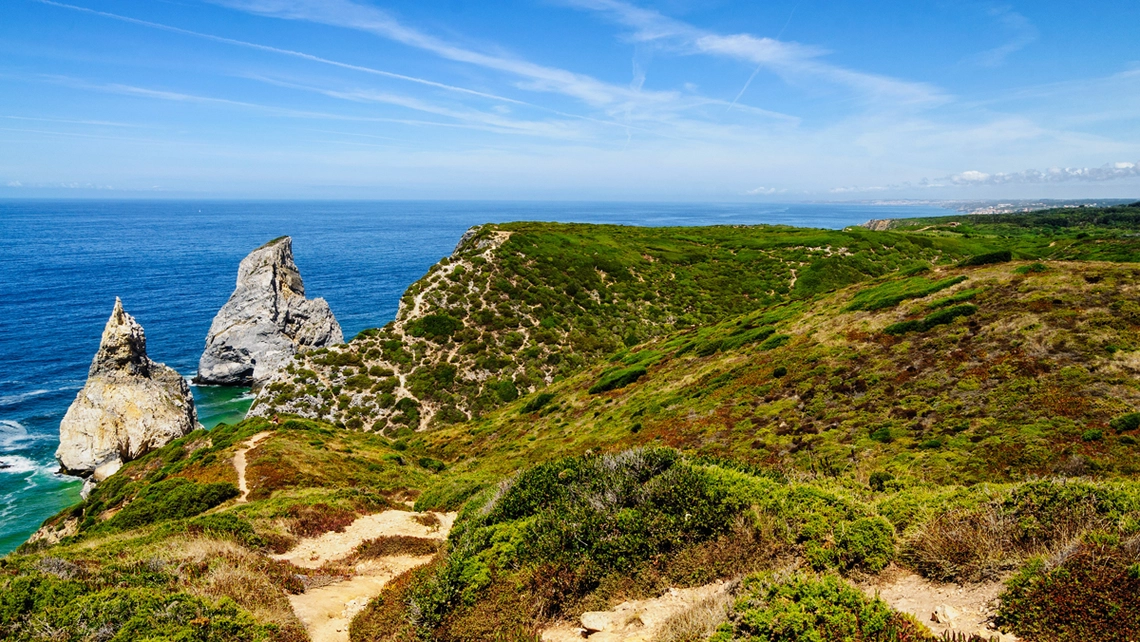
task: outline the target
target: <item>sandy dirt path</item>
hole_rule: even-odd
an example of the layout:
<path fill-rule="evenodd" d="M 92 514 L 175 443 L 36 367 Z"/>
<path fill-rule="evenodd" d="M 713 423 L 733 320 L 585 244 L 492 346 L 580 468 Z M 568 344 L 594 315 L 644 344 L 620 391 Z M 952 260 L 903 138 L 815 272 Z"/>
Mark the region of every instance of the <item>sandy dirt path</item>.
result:
<path fill-rule="evenodd" d="M 541 632 L 541 641 L 546 642 L 573 642 L 583 640 L 594 642 L 648 642 L 676 623 L 675 619 L 687 613 L 695 615 L 697 610 L 707 611 L 706 621 L 719 621 L 717 614 L 722 618 L 731 596 L 733 584 L 719 581 L 712 584 L 686 589 L 670 589 L 657 598 L 622 602 L 610 610 L 587 612 L 582 614 L 578 623 L 569 623 L 549 628 Z"/>
<path fill-rule="evenodd" d="M 867 594 L 877 594 L 894 609 L 909 613 L 932 630 L 937 635 L 951 633 L 980 634 L 985 640 L 996 636 L 1002 642 L 1012 642 L 1018 639 L 1014 636 L 1000 633 L 991 629 L 990 621 L 997 604 L 997 599 L 1004 588 L 1002 582 L 988 582 L 964 585 L 935 583 L 910 572 L 901 570 L 896 573 L 884 573 L 879 582 L 861 586 Z"/>
<path fill-rule="evenodd" d="M 233 460 L 233 464 L 237 473 L 238 479 L 238 487 L 241 494 L 236 502 L 240 503 L 247 503 L 250 490 L 249 490 L 246 479 L 246 456 L 247 452 L 257 446 L 257 444 L 272 434 L 272 431 L 265 431 L 254 435 L 243 444 L 243 448 L 238 449 L 235 453 Z"/>
<path fill-rule="evenodd" d="M 423 514 L 398 510 L 390 510 L 380 513 L 362 516 L 357 519 L 342 532 L 330 532 L 314 538 L 303 539 L 288 552 L 270 556 L 275 559 L 287 561 L 301 568 L 316 569 L 328 562 L 343 559 L 349 556 L 362 542 L 384 536 L 407 536 L 445 540 L 456 517 L 455 513 L 431 513 L 439 519 L 440 524 L 436 527 L 428 527 L 416 521 L 415 517 Z"/>
<path fill-rule="evenodd" d="M 353 575 L 348 579 L 312 589 L 289 598 L 295 614 L 305 626 L 313 642 L 348 642 L 350 622 L 392 579 L 407 571 L 430 561 L 432 556 L 397 555 L 362 561 L 353 567 Z M 291 551 L 271 557 L 278 560 L 287 561 L 299 567 L 315 570 L 330 562 L 336 562 L 349 557 L 359 545 L 369 540 L 389 536 L 407 536 L 442 540 L 446 539 L 457 513 L 429 513 L 437 518 L 439 524 L 427 525 L 418 522 L 425 514 L 396 509 L 359 517 L 342 532 L 330 532 L 317 537 L 302 539 Z"/>
<path fill-rule="evenodd" d="M 390 581 L 404 572 L 431 561 L 432 556 L 395 556 L 367 562 L 357 566 L 357 575 L 348 580 L 310 590 L 302 594 L 289 596 L 294 613 L 306 628 L 313 642 L 345 642 L 349 640 L 349 626 L 352 620 L 383 588 Z"/>

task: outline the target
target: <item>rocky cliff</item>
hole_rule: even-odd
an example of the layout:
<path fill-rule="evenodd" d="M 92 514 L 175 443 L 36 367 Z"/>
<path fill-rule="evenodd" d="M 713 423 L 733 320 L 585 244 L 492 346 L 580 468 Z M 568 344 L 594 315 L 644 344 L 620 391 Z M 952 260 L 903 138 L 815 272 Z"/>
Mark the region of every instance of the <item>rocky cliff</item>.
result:
<path fill-rule="evenodd" d="M 291 360 L 294 354 L 300 351 L 343 343 L 342 331 L 324 298 L 306 299 L 304 287 L 298 268 L 294 262 L 290 237 L 280 237 L 253 251 L 240 263 L 235 291 L 213 320 L 206 341 L 206 348 L 200 360 L 196 383 L 218 385 L 260 386 Z"/>
<path fill-rule="evenodd" d="M 55 456 L 67 472 L 100 481 L 116 471 L 121 465 L 192 431 L 197 427 L 196 411 L 190 389 L 183 377 L 167 366 L 150 360 L 146 353 L 146 341 L 143 329 L 123 308 L 117 297 L 114 308 L 103 332 L 100 347 L 91 364 L 86 384 L 68 410 L 60 425 L 60 445 Z"/>

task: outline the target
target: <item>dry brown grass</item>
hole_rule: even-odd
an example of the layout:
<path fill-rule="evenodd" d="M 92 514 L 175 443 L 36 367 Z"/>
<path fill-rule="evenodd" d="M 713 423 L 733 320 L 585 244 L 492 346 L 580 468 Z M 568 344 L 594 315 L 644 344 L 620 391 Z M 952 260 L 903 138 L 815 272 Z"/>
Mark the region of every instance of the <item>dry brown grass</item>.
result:
<path fill-rule="evenodd" d="M 730 614 L 737 586 L 735 581 L 726 591 L 697 602 L 684 611 L 673 616 L 666 621 L 653 639 L 653 642 L 702 642 L 710 637 L 721 623 L 727 620 Z"/>
<path fill-rule="evenodd" d="M 295 616 L 287 597 L 288 593 L 298 593 L 304 588 L 296 576 L 294 568 L 288 564 L 271 560 L 250 551 L 233 542 L 203 538 L 193 538 L 179 542 L 177 548 L 170 552 L 171 561 L 177 565 L 190 593 L 212 600 L 228 597 L 251 613 L 258 621 L 275 624 L 280 629 L 274 638 L 280 642 L 307 642 L 308 636 L 299 620 Z"/>
<path fill-rule="evenodd" d="M 354 554 L 358 559 L 370 559 L 400 555 L 415 556 L 433 555 L 438 552 L 442 544 L 440 540 L 410 536 L 396 535 L 398 536 L 384 536 L 366 541 L 357 547 Z"/>
<path fill-rule="evenodd" d="M 937 516 L 923 525 L 903 543 L 903 559 L 925 577 L 939 581 L 963 581 L 974 582 L 996 580 L 1034 555 L 1056 555 L 1069 548 L 1087 532 L 1111 527 L 1090 502 L 1075 502 L 1052 516 L 1042 528 L 1028 530 L 1016 515 L 1006 512 L 997 504 L 989 504 L 977 509 L 955 509 Z"/>
<path fill-rule="evenodd" d="M 303 538 L 316 537 L 328 532 L 342 532 L 355 521 L 357 515 L 356 511 L 335 508 L 322 503 L 311 505 L 296 505 L 289 507 L 288 512 L 289 516 L 288 527 L 292 534 Z"/>
<path fill-rule="evenodd" d="M 428 528 L 433 532 L 438 531 L 442 523 L 437 515 L 429 512 L 430 513 L 418 513 L 411 518 L 418 523 Z"/>

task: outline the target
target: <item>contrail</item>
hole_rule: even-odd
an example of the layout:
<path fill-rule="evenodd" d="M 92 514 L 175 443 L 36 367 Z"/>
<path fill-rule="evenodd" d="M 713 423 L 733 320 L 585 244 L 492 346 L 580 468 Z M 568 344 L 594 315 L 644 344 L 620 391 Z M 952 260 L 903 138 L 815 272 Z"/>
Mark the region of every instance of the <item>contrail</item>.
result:
<path fill-rule="evenodd" d="M 363 66 L 340 62 L 301 52 L 198 32 L 112 13 L 100 11 L 50 0 L 34 0 L 40 3 L 109 18 L 129 23 L 248 48 L 290 56 L 337 67 L 405 81 L 503 102 L 527 106 L 535 106 L 527 102 L 465 88 Z"/>
<path fill-rule="evenodd" d="M 726 109 L 726 113 L 734 107 L 746 91 L 763 66 L 763 62 L 756 67 L 743 87 Z M 778 41 L 788 26 L 798 6 L 798 4 L 793 7 L 785 24 L 775 38 Z"/>

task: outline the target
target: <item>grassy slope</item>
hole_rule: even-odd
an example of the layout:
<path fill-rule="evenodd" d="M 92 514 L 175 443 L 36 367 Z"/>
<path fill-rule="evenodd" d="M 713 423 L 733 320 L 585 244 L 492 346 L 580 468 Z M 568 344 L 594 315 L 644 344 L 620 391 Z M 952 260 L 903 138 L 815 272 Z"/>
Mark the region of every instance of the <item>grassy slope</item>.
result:
<path fill-rule="evenodd" d="M 676 472 L 658 475 L 656 496 L 633 493 L 615 507 L 573 493 L 487 522 L 471 513 L 460 521 L 449 556 L 401 580 L 353 625 L 357 640 L 410 631 L 402 596 L 454 597 L 423 588 L 449 586 L 467 601 L 440 606 L 442 638 L 473 639 L 497 626 L 525 633 L 542 620 L 658 590 L 790 563 L 828 572 L 872 572 L 882 560 L 896 560 L 930 577 L 971 579 L 1018 567 L 1034 555 L 1077 545 L 1079 555 L 1025 568 L 1012 596 L 1026 610 L 1057 602 L 1080 613 L 1083 593 L 1064 583 L 1078 575 L 1129 607 L 1131 579 L 1140 502 L 1135 483 L 1018 483 L 1037 474 L 1130 479 L 1134 472 L 1136 428 L 1111 429 L 1111 419 L 1140 406 L 1135 265 L 1046 261 L 1044 272 L 1023 261 L 958 269 L 955 260 L 1008 246 L 1021 258 L 1136 259 L 1134 229 L 945 225 L 893 233 L 841 233 L 762 228 L 656 230 L 518 224 L 484 269 L 491 271 L 474 307 L 495 311 L 491 318 L 447 300 L 453 279 L 428 277 L 408 292 L 428 291 L 416 315 L 404 314 L 404 348 L 431 360 L 463 345 L 482 345 L 480 356 L 508 359 L 504 372 L 541 371 L 517 400 L 474 385 L 453 386 L 451 402 L 484 416 L 420 433 L 389 428 L 387 437 L 301 420 L 252 420 L 188 437 L 127 466 L 83 503 L 48 522 L 82 529 L 55 546 L 30 545 L 0 562 L 0 630 L 4 639 L 85 639 L 103 630 L 137 638 L 144 632 L 202 639 L 304 639 L 285 596 L 304 587 L 293 570 L 264 555 L 407 498 L 419 497 L 419 506 L 456 506 L 521 469 L 578 453 L 663 444 L 689 453 Z M 565 558 L 566 547 L 519 549 L 516 543 L 560 541 L 564 511 L 574 511 L 622 533 L 631 514 L 651 516 L 627 537 L 622 577 L 576 574 L 614 551 L 604 541 Z M 648 253 L 627 281 L 607 281 L 608 303 L 589 295 L 545 301 L 575 283 L 609 279 L 604 250 L 623 262 Z M 251 503 L 233 503 L 231 454 L 250 434 L 275 431 L 250 458 Z M 340 350 L 309 356 L 331 362 L 313 368 L 323 386 L 355 375 L 329 355 L 385 351 L 376 332 Z M 443 310 L 463 323 L 446 341 L 410 336 L 415 320 Z M 963 306 L 976 306 L 974 313 L 925 330 L 893 336 L 887 326 Z M 681 528 L 694 488 L 715 499 L 701 521 Z M 509 349 L 505 336 L 526 330 L 527 342 L 553 315 L 552 340 Z M 466 244 L 468 253 L 495 251 L 492 227 Z M 756 601 L 736 620 L 785 617 Z M 477 571 L 452 584 L 439 583 L 441 569 Z M 764 285 L 788 276 L 780 262 L 798 276 L 786 293 Z M 867 266 L 835 254 L 843 246 L 863 252 Z M 569 605 L 557 612 L 527 610 L 552 599 Z M 1029 632 L 1034 622 L 1007 612 L 1007 622 Z M 425 364 L 408 364 L 398 374 L 413 382 Z M 825 242 L 833 247 L 830 259 L 802 248 Z M 756 593 L 794 589 L 760 579 Z M 589 393 L 599 382 L 624 380 L 627 386 Z M 934 271 L 915 273 L 915 257 L 930 259 Z M 576 343 L 583 335 L 600 342 L 588 350 Z M 809 579 L 793 591 L 823 591 Z M 554 269 L 543 267 L 542 257 L 563 261 Z M 716 457 L 746 462 L 718 467 Z M 724 640 L 749 632 L 728 628 Z"/>
<path fill-rule="evenodd" d="M 401 428 L 461 422 L 571 373 L 583 365 L 620 348 L 684 328 L 703 325 L 787 301 L 804 300 L 826 290 L 904 269 L 920 261 L 947 262 L 990 248 L 990 240 L 876 233 L 859 229 L 836 231 L 773 227 L 648 228 L 534 223 L 484 226 L 406 292 L 396 321 L 382 329 L 362 333 L 347 345 L 301 356 L 291 369 L 265 388 L 254 406 L 254 414 L 294 413 L 346 426 L 392 432 Z"/>
<path fill-rule="evenodd" d="M 968 483 L 1024 479 L 1041 475 L 1134 475 L 1140 434 L 1111 430 L 1110 420 L 1140 408 L 1140 308 L 1136 303 L 1140 265 L 1054 262 L 1045 271 L 1023 273 L 1027 263 L 947 269 L 935 276 L 966 276 L 965 281 L 939 292 L 876 311 L 848 310 L 853 299 L 870 290 L 889 290 L 893 282 L 854 286 L 810 302 L 791 304 L 638 346 L 546 388 L 552 398 L 537 412 L 522 412 L 534 394 L 485 419 L 425 433 L 422 439 L 434 456 L 455 463 L 456 473 L 471 468 L 473 480 L 489 471 L 500 474 L 565 453 L 617 449 L 637 445 L 666 445 L 701 455 L 731 459 L 788 471 L 797 470 L 864 480 L 877 469 L 920 483 Z M 903 318 L 921 318 L 962 303 L 942 304 L 966 296 L 977 312 L 925 331 L 896 336 L 882 331 Z M 588 390 L 610 370 L 633 363 L 647 365 L 647 374 L 628 387 L 592 395 Z M 724 346 L 763 327 L 775 332 L 766 339 L 735 347 Z M 788 343 L 771 348 L 772 338 L 783 336 Z"/>

